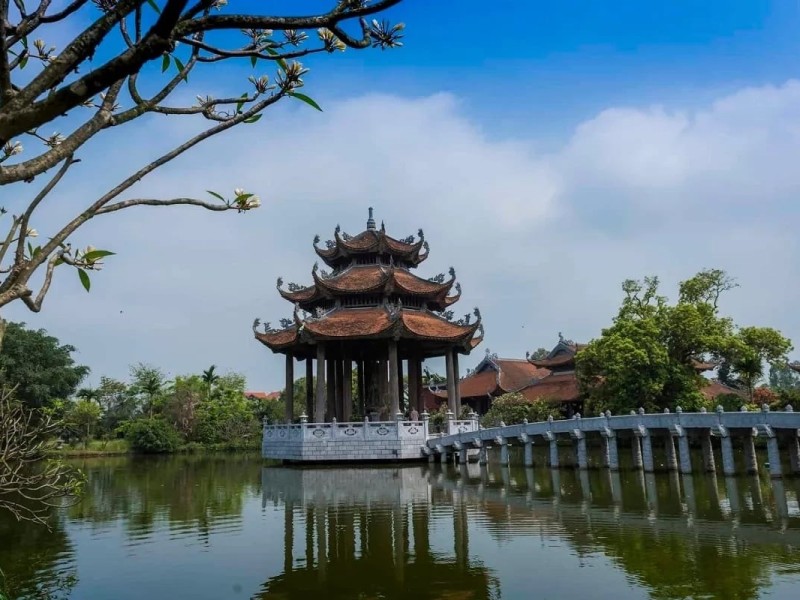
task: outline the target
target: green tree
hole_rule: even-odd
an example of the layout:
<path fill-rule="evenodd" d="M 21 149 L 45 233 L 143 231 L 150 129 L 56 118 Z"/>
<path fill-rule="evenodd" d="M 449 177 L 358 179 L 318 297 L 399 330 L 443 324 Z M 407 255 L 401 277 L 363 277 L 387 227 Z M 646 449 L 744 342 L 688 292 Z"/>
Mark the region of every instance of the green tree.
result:
<path fill-rule="evenodd" d="M 101 376 L 99 385 L 97 389 L 98 397 L 98 402 L 103 408 L 103 415 L 101 419 L 101 426 L 104 436 L 112 436 L 121 424 L 134 418 L 139 413 L 139 400 L 126 383 L 106 376 Z"/>
<path fill-rule="evenodd" d="M 210 397 L 214 386 L 219 380 L 220 376 L 216 372 L 216 365 L 212 364 L 209 368 L 203 371 L 201 376 L 203 381 L 206 386 L 207 397 Z"/>
<path fill-rule="evenodd" d="M 207 385 L 198 375 L 176 377 L 164 396 L 163 415 L 185 439 L 193 439 L 197 420 L 197 409 L 201 402 L 207 399 Z"/>
<path fill-rule="evenodd" d="M 550 351 L 542 347 L 536 349 L 533 353 L 529 354 L 528 358 L 534 360 L 541 360 L 546 358 L 550 353 Z"/>
<path fill-rule="evenodd" d="M 92 436 L 92 433 L 100 418 L 101 414 L 101 410 L 97 403 L 90 400 L 82 400 L 75 402 L 68 410 L 66 416 L 66 421 L 72 425 L 79 437 L 84 443 L 84 447 L 88 447 L 88 443 Z"/>
<path fill-rule="evenodd" d="M 146 413 L 151 418 L 160 410 L 162 402 L 162 392 L 166 381 L 166 377 L 160 369 L 156 367 L 142 363 L 138 363 L 130 368 L 131 380 L 130 391 L 139 397 Z"/>
<path fill-rule="evenodd" d="M 546 421 L 550 416 L 557 418 L 559 414 L 558 408 L 544 398 L 530 400 L 520 393 L 512 392 L 497 397 L 493 400 L 490 408 L 482 418 L 482 426 L 487 427 L 497 427 L 502 422 L 508 425 L 521 423 L 526 419 L 530 422 Z"/>
<path fill-rule="evenodd" d="M 743 358 L 752 356 L 751 350 L 758 345 L 761 358 L 767 358 L 776 347 L 764 346 L 766 334 L 754 336 L 753 328 L 736 329 L 731 319 L 719 315 L 719 302 L 723 293 L 737 285 L 724 271 L 713 269 L 703 271 L 680 284 L 678 301 L 672 306 L 658 292 L 659 278 L 648 277 L 641 281 L 629 280 L 623 283 L 624 297 L 619 311 L 612 324 L 576 356 L 577 374 L 582 391 L 588 398 L 587 412 L 610 410 L 617 414 L 642 406 L 649 411 L 681 406 L 686 410 L 697 410 L 706 403 L 700 391 L 704 383 L 695 366 L 696 362 L 713 358 L 727 361 L 740 378 L 744 367 Z M 741 362 L 738 370 L 734 369 L 735 359 Z"/>
<path fill-rule="evenodd" d="M 89 387 L 83 387 L 76 392 L 76 397 L 86 400 L 91 401 L 99 402 L 100 395 L 98 389 Z"/>
<path fill-rule="evenodd" d="M 8 322 L 6 328 L 5 338 L 0 351 L 0 386 L 15 388 L 15 397 L 27 407 L 36 408 L 48 406 L 55 399 L 65 399 L 71 397 L 89 372 L 89 367 L 75 364 L 72 354 L 76 349 L 69 344 L 62 345 L 57 338 L 47 334 L 43 329 L 35 330 L 27 329 L 24 323 Z"/>
<path fill-rule="evenodd" d="M 764 327 L 743 327 L 738 330 L 731 340 L 726 353 L 730 360 L 732 372 L 738 377 L 752 402 L 755 386 L 763 378 L 765 364 L 777 367 L 785 366 L 787 359 L 787 355 L 793 348 L 791 342 L 775 329 Z"/>
<path fill-rule="evenodd" d="M 171 424 L 160 418 L 145 418 L 129 422 L 124 425 L 125 437 L 136 452 L 147 453 L 168 453 L 176 451 L 180 445 L 181 441 L 180 437 Z"/>
<path fill-rule="evenodd" d="M 257 400 L 254 408 L 254 412 L 261 422 L 266 417 L 269 423 L 284 422 L 285 414 L 286 391 L 282 389 L 278 399 Z M 305 376 L 294 381 L 293 388 L 293 413 L 295 421 L 299 421 L 299 417 L 306 412 L 307 385 Z M 351 382 L 352 396 L 355 405 L 357 393 L 357 376 L 354 369 L 354 373 Z M 314 390 L 314 378 L 312 378 L 311 389 Z M 306 415 L 311 419 L 314 418 L 310 415 Z"/>

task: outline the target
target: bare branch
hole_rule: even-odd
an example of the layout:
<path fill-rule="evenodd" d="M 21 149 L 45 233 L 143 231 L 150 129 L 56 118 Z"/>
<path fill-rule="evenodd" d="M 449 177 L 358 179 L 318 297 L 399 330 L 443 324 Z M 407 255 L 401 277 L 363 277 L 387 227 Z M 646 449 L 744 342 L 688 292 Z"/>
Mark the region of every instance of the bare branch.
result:
<path fill-rule="evenodd" d="M 176 198 L 168 200 L 154 199 L 134 199 L 122 201 L 108 205 L 96 211 L 95 215 L 102 215 L 135 206 L 161 206 L 190 205 L 200 207 L 212 211 L 228 211 L 235 207 L 230 205 L 210 202 L 191 198 Z"/>

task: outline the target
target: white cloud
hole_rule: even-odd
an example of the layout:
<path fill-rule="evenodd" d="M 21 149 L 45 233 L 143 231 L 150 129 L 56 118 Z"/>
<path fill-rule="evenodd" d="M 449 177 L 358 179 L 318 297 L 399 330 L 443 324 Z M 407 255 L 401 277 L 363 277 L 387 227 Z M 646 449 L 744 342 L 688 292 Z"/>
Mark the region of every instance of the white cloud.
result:
<path fill-rule="evenodd" d="M 367 206 L 373 206 L 391 233 L 402 237 L 422 227 L 432 246 L 431 259 L 420 269 L 428 276 L 454 265 L 464 288 L 463 312 L 480 305 L 487 329 L 487 346 L 502 355 L 523 355 L 525 350 L 554 343 L 558 331 L 581 341 L 597 335 L 615 313 L 622 279 L 658 273 L 671 293 L 677 281 L 709 266 L 725 268 L 742 283 L 724 302 L 724 309 L 740 322 L 776 326 L 792 337 L 800 337 L 797 305 L 800 214 L 796 199 L 800 183 L 800 82 L 781 86 L 747 89 L 698 110 L 664 108 L 611 108 L 577 126 L 560 150 L 546 155 L 535 153 L 536 141 L 495 141 L 481 125 L 465 117 L 455 97 L 444 94 L 412 99 L 383 96 L 357 97 L 317 113 L 300 104 L 279 108 L 257 126 L 243 127 L 196 150 L 140 185 L 138 193 L 164 196 L 244 187 L 261 195 L 265 206 L 250 215 L 223 215 L 187 210 L 137 209 L 90 224 L 76 241 L 118 250 L 87 296 L 73 275 L 60 276 L 41 316 L 31 316 L 17 306 L 4 316 L 42 326 L 81 349 L 81 358 L 99 374 L 125 375 L 128 364 L 141 360 L 162 365 L 173 373 L 204 369 L 210 364 L 246 372 L 252 387 L 273 389 L 281 386 L 282 362 L 252 340 L 249 327 L 255 316 L 275 322 L 292 311 L 273 288 L 276 277 L 307 283 L 315 256 L 310 245 L 315 232 L 328 237 L 337 223 L 352 234 L 364 227 Z M 62 218 L 88 190 L 101 188 L 84 173 L 118 171 L 122 157 L 98 154 L 94 163 L 87 161 L 83 176 L 74 175 L 52 214 Z M 174 121 L 159 119 L 127 139 L 139 164 L 149 140 L 156 146 L 186 136 L 188 131 Z M 56 222 L 36 222 L 40 232 Z"/>

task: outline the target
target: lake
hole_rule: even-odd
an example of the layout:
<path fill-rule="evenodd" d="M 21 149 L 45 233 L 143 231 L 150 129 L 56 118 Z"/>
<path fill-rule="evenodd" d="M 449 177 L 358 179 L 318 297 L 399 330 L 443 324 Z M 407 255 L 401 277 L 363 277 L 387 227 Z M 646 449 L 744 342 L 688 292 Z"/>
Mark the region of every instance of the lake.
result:
<path fill-rule="evenodd" d="M 132 599 L 369 599 L 412 598 L 422 600 L 642 598 L 797 599 L 800 595 L 800 478 L 771 482 L 769 478 L 666 474 L 647 475 L 633 471 L 526 469 L 522 467 L 417 465 L 404 467 L 348 468 L 290 468 L 266 466 L 258 457 L 216 455 L 144 458 L 122 457 L 79 461 L 88 476 L 87 495 L 79 505 L 55 512 L 51 531 L 0 515 L 0 562 L 13 598 Z"/>

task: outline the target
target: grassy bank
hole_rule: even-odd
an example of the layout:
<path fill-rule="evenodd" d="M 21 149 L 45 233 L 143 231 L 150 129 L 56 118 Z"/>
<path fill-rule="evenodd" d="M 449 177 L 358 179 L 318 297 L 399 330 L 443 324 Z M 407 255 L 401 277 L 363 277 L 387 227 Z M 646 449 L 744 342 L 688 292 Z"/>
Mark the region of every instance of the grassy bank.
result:
<path fill-rule="evenodd" d="M 50 454 L 54 456 L 69 457 L 96 457 L 130 455 L 136 454 L 126 439 L 117 439 L 108 441 L 92 440 L 88 444 L 64 445 L 58 448 L 51 449 Z M 183 454 L 221 452 L 260 452 L 260 443 L 244 443 L 204 444 L 192 442 L 180 446 L 176 451 L 169 454 Z"/>

